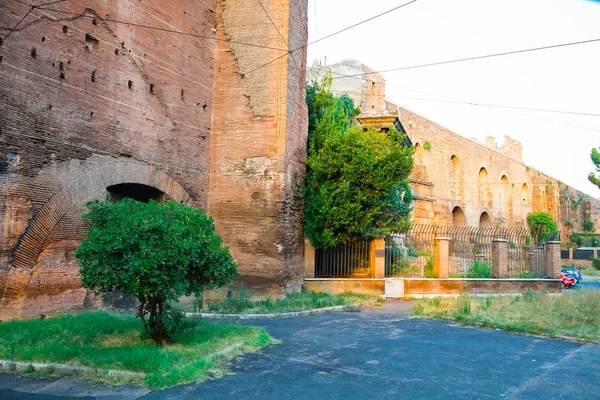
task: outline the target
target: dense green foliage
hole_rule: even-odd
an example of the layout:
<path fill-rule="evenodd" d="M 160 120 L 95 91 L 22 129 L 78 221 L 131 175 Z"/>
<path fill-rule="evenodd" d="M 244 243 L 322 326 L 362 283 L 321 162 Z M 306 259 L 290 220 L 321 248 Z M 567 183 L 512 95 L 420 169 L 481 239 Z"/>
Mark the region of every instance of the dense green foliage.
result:
<path fill-rule="evenodd" d="M 592 265 L 596 270 L 600 270 L 600 257 L 594 257 L 590 260 L 592 261 Z"/>
<path fill-rule="evenodd" d="M 589 220 L 585 220 L 583 223 L 583 230 L 586 232 L 592 232 L 595 230 L 594 223 L 593 221 Z"/>
<path fill-rule="evenodd" d="M 175 334 L 174 339 L 178 345 L 158 347 L 142 339 L 139 329 L 139 322 L 134 316 L 97 311 L 68 315 L 62 315 L 54 318 L 4 322 L 0 323 L 0 359 L 51 363 L 67 363 L 107 370 L 112 369 L 142 373 L 143 377 L 106 375 L 100 371 L 89 377 L 106 381 L 111 384 L 133 382 L 144 383 L 153 388 L 162 388 L 184 383 L 197 382 L 224 372 L 223 362 L 244 352 L 256 350 L 274 341 L 264 328 L 227 324 L 199 324 L 192 330 Z M 240 343 L 241 347 L 227 354 L 218 355 L 223 350 Z"/>
<path fill-rule="evenodd" d="M 75 254 L 81 265 L 80 272 L 83 286 L 97 292 L 115 290 L 136 297 L 139 303 L 138 312 L 145 334 L 159 344 L 169 342 L 174 333 L 186 327 L 182 315 L 169 308 L 168 302 L 177 301 L 179 297 L 199 294 L 206 288 L 217 288 L 231 281 L 238 270 L 229 252 L 215 232 L 213 222 L 203 211 L 170 201 L 166 203 L 149 202 L 143 203 L 128 198 L 116 203 L 90 202 L 88 206 L 90 211 L 83 217 L 91 223 L 91 228 Z"/>
<path fill-rule="evenodd" d="M 577 245 L 577 247 L 600 247 L 600 234 L 592 233 L 573 233 L 570 238 L 573 243 Z"/>
<path fill-rule="evenodd" d="M 599 149 L 593 148 L 590 155 L 596 170 L 596 173 L 600 173 L 600 151 L 597 150 Z M 593 172 L 588 174 L 588 178 L 590 182 L 591 182 L 600 188 L 600 177 L 598 176 Z"/>
<path fill-rule="evenodd" d="M 357 111 L 348 96 L 336 97 L 327 90 L 328 80 L 322 84 L 314 83 L 307 88 L 307 102 L 309 110 L 309 126 L 307 174 L 303 192 L 305 203 L 304 212 L 305 234 L 315 248 L 331 247 L 341 242 L 346 242 L 356 239 L 369 239 L 385 236 L 393 232 L 405 232 L 409 226 L 410 205 L 412 201 L 407 179 L 413 167 L 412 149 L 402 145 L 404 135 L 393 129 L 389 132 L 381 132 L 371 129 L 364 131 L 353 123 Z"/>
<path fill-rule="evenodd" d="M 537 243 L 543 242 L 549 238 L 553 234 L 557 231 L 557 223 L 553 219 L 549 213 L 545 212 L 532 212 L 527 215 L 527 221 L 532 235 L 535 239 Z"/>

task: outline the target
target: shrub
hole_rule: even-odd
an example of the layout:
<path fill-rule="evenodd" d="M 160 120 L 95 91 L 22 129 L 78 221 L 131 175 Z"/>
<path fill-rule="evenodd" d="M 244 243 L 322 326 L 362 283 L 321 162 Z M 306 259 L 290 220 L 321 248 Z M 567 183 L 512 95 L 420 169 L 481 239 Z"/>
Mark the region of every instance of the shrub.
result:
<path fill-rule="evenodd" d="M 557 231 L 557 225 L 549 213 L 545 212 L 532 212 L 527 215 L 527 221 L 530 228 L 531 234 L 535 239 L 537 243 L 543 242 L 549 238 Z"/>
<path fill-rule="evenodd" d="M 426 150 L 430 150 L 432 146 L 431 142 L 429 141 L 425 141 L 423 145 L 423 149 Z"/>
<path fill-rule="evenodd" d="M 181 314 L 170 308 L 169 302 L 177 302 L 181 296 L 199 295 L 205 288 L 216 288 L 228 283 L 237 272 L 237 268 L 227 248 L 223 244 L 221 238 L 215 233 L 213 221 L 201 210 L 170 201 L 166 203 L 142 203 L 129 198 L 113 204 L 96 202 L 88 203 L 89 213 L 83 216 L 91 223 L 91 228 L 76 252 L 81 267 L 80 272 L 83 286 L 96 292 L 116 290 L 135 297 L 138 301 L 137 314 L 141 321 L 145 336 L 150 338 L 160 345 L 170 341 L 174 333 L 189 327 Z"/>
<path fill-rule="evenodd" d="M 592 264 L 595 269 L 600 270 L 600 257 L 595 257 L 591 259 L 592 263 Z"/>
<path fill-rule="evenodd" d="M 583 230 L 586 232 L 593 232 L 595 228 L 594 226 L 594 222 L 590 220 L 585 220 L 583 223 Z"/>
<path fill-rule="evenodd" d="M 478 261 L 474 261 L 467 272 L 465 276 L 467 278 L 492 278 L 492 266 L 486 263 Z"/>

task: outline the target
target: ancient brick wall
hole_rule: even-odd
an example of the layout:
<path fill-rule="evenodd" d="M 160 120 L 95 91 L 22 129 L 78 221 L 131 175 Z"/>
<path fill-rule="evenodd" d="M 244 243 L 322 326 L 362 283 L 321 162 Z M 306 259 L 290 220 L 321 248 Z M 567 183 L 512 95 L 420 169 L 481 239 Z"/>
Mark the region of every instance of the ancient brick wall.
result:
<path fill-rule="evenodd" d="M 72 0 L 51 7 L 64 12 L 34 9 L 0 47 L 0 236 L 0 318 L 11 318 L 76 309 L 97 303 L 80 285 L 74 252 L 85 229 L 80 217 L 88 200 L 105 198 L 107 186 L 123 183 L 136 183 L 155 187 L 174 199 L 207 208 L 208 170 L 215 42 L 201 37 L 172 34 L 99 19 L 104 18 L 192 33 L 211 37 L 216 23 L 216 0 L 193 1 L 95 2 Z M 16 1 L 0 1 L 0 36 L 4 37 L 30 9 Z"/>
<path fill-rule="evenodd" d="M 483 212 L 489 215 L 492 225 L 505 227 L 526 226 L 526 217 L 529 212 L 546 211 L 558 222 L 563 241 L 567 241 L 573 231 L 582 231 L 584 219 L 598 220 L 598 200 L 578 191 L 551 177 L 526 165 L 520 160 L 521 152 L 520 144 L 513 139 L 506 137 L 504 146 L 497 147 L 495 141 L 491 140 L 485 145 L 454 133 L 408 110 L 400 108 L 399 118 L 416 148 L 414 177 L 433 183 L 431 197 L 435 198 L 433 216 L 427 223 L 438 224 L 452 224 L 452 211 L 458 206 L 464 213 L 467 225 L 478 226 L 481 222 Z M 419 214 L 420 222 L 426 222 L 423 214 Z M 427 141 L 431 145 L 428 150 L 423 146 Z"/>
<path fill-rule="evenodd" d="M 214 216 L 218 232 L 223 236 L 239 266 L 239 281 L 244 282 L 246 288 L 258 295 L 280 296 L 286 291 L 299 289 L 303 274 L 303 238 L 300 218 L 302 205 L 298 190 L 303 182 L 307 125 L 307 113 L 304 96 L 305 51 L 298 51 L 286 57 L 286 48 L 295 49 L 303 45 L 307 40 L 306 0 L 262 0 L 269 17 L 257 2 L 251 3 L 241 0 L 220 0 L 218 4 L 218 37 L 232 42 L 221 41 L 217 44 L 214 93 L 213 129 L 211 135 L 211 159 L 209 201 L 209 213 Z M 237 41 L 258 43 L 271 48 L 255 48 L 241 45 Z"/>

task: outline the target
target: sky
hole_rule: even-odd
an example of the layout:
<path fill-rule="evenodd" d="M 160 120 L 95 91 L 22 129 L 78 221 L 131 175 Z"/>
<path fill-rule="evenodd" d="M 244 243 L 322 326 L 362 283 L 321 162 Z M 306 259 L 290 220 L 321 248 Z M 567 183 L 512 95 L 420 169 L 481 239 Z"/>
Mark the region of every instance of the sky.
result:
<path fill-rule="evenodd" d="M 591 148 L 600 146 L 600 117 L 494 108 L 413 99 L 456 100 L 486 104 L 600 114 L 600 42 L 585 44 L 444 65 L 383 73 L 387 85 L 386 96 L 399 105 L 466 137 L 476 138 L 483 143 L 486 136 L 495 136 L 501 145 L 506 134 L 522 143 L 524 163 L 594 197 L 600 197 L 600 190 L 587 180 L 587 174 L 596 170 L 590 159 Z M 376 19 L 308 47 L 308 65 L 317 59 L 330 64 L 349 58 L 358 60 L 377 71 L 441 61 L 600 38 L 600 0 L 418 0 L 413 3 Z M 358 22 L 405 3 L 410 0 L 309 0 L 309 43 Z"/>

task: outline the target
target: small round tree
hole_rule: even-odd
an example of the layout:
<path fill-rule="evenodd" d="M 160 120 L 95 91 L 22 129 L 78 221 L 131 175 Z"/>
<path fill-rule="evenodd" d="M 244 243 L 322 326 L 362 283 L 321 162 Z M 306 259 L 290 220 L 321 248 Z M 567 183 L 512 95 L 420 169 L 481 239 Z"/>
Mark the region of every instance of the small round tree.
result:
<path fill-rule="evenodd" d="M 91 228 L 76 252 L 80 265 L 80 272 L 83 286 L 96 292 L 116 290 L 135 297 L 138 301 L 137 313 L 141 321 L 145 336 L 161 345 L 172 341 L 172 335 L 185 327 L 182 314 L 171 309 L 168 303 L 177 301 L 181 296 L 198 295 L 206 288 L 216 288 L 230 282 L 237 273 L 237 268 L 227 248 L 215 231 L 212 219 L 201 210 L 173 202 L 159 203 L 152 201 L 144 203 L 129 198 L 116 203 L 88 202 L 89 213 L 82 216 L 91 223 Z"/>
<path fill-rule="evenodd" d="M 546 240 L 550 237 L 557 232 L 557 224 L 549 213 L 545 212 L 532 212 L 527 215 L 527 222 L 530 228 L 531 234 L 535 240 L 538 244 Z"/>

